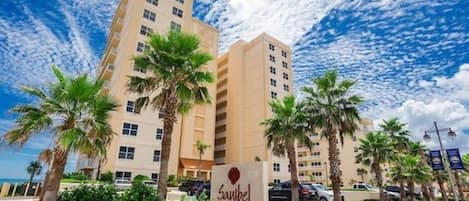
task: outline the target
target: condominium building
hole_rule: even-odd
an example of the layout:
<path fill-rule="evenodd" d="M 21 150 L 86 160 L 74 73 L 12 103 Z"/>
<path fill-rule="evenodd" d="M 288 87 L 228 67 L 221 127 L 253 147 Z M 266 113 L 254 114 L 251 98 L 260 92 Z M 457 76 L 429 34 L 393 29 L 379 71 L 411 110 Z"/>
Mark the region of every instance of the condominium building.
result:
<path fill-rule="evenodd" d="M 328 153 L 328 140 L 325 138 L 321 138 L 317 132 L 313 134 L 310 134 L 310 138 L 314 145 L 311 151 L 306 146 L 298 146 L 297 150 L 298 158 L 298 162 L 299 180 L 302 182 L 310 182 L 321 183 L 325 185 L 331 185 L 330 176 Z M 373 129 L 373 121 L 369 119 L 362 119 L 360 123 L 360 129 L 351 137 L 346 136 L 344 139 L 344 144 L 342 147 L 339 143 L 340 159 L 342 186 L 351 186 L 353 183 L 361 181 L 366 183 L 370 177 L 367 175 L 363 175 L 363 181 L 361 176 L 356 169 L 363 168 L 369 172 L 368 168 L 364 167 L 360 164 L 356 162 L 355 157 L 358 153 L 359 141 L 358 139 L 363 138 L 365 134 Z"/>
<path fill-rule="evenodd" d="M 265 127 L 259 124 L 271 116 L 272 112 L 268 103 L 275 98 L 281 98 L 293 92 L 293 78 L 291 62 L 291 50 L 287 45 L 264 33 L 249 42 L 241 40 L 233 44 L 226 53 L 217 59 L 217 84 L 216 107 L 215 150 L 215 164 L 224 164 L 250 162 L 257 160 L 267 161 L 270 167 L 269 174 L 270 182 L 286 181 L 290 178 L 288 159 L 274 156 L 267 147 L 267 142 L 264 136 Z"/>
<path fill-rule="evenodd" d="M 218 31 L 192 17 L 192 0 L 121 0 L 118 6 L 110 27 L 106 48 L 99 68 L 98 77 L 106 81 L 102 93 L 111 95 L 120 106 L 111 116 L 109 123 L 116 134 L 107 150 L 107 155 L 105 159 L 89 159 L 81 155 L 77 168 L 95 178 L 98 170 L 102 172 L 110 171 L 114 173 L 116 179 L 124 179 L 131 180 L 135 175 L 143 174 L 157 181 L 158 177 L 161 157 L 161 142 L 163 135 L 163 112 L 150 109 L 145 109 L 139 112 L 135 111 L 135 101 L 139 95 L 127 92 L 128 76 L 146 76 L 147 72 L 135 66 L 131 58 L 142 53 L 149 46 L 144 43 L 151 33 L 157 33 L 164 34 L 171 30 L 195 34 L 201 39 L 201 50 L 210 54 L 215 58 L 217 54 Z M 200 106 L 195 106 L 188 114 L 178 117 L 173 131 L 169 165 L 169 174 L 195 176 L 198 165 L 199 154 L 196 148 L 196 140 L 202 141 L 210 146 L 202 157 L 202 175 L 208 178 L 214 161 L 214 156 L 215 104 L 209 104 Z M 216 72 L 216 60 L 203 67 L 209 71 Z M 207 86 L 210 94 L 216 94 L 216 83 Z"/>

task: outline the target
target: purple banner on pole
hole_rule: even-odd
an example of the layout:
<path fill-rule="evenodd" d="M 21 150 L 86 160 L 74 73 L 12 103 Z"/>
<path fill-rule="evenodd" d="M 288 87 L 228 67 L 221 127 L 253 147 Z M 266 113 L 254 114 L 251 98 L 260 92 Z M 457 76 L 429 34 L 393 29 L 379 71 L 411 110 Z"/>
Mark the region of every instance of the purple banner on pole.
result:
<path fill-rule="evenodd" d="M 441 154 L 439 150 L 431 150 L 430 152 L 430 156 L 432 168 L 434 170 L 444 170 L 444 167 L 442 158 Z"/>
<path fill-rule="evenodd" d="M 455 149 L 446 149 L 447 155 L 450 165 L 451 169 L 454 170 L 463 170 L 464 168 L 464 166 L 458 149 L 457 148 Z"/>

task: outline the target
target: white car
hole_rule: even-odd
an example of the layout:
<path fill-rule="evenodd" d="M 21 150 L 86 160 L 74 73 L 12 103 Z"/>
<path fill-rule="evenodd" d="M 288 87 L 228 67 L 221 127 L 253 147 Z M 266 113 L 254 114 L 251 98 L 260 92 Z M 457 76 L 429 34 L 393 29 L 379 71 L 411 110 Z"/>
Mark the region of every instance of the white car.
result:
<path fill-rule="evenodd" d="M 366 183 L 356 183 L 352 185 L 353 189 L 358 190 L 374 191 L 377 192 L 379 191 L 379 189 L 372 186 Z"/>
<path fill-rule="evenodd" d="M 114 184 L 117 190 L 118 189 L 127 189 L 131 188 L 132 184 L 129 180 L 128 180 L 118 179 L 120 180 L 115 180 Z"/>
<path fill-rule="evenodd" d="M 331 190 L 327 190 L 323 185 L 319 184 L 308 184 L 311 188 L 312 191 L 317 192 L 319 197 L 319 201 L 332 201 L 333 199 L 333 191 Z M 341 195 L 343 201 L 343 195 Z"/>

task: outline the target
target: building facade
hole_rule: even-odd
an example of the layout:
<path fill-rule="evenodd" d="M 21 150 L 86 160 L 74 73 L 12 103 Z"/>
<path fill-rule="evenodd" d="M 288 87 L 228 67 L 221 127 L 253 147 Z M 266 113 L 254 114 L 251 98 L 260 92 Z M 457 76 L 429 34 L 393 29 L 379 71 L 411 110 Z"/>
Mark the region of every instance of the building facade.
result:
<path fill-rule="evenodd" d="M 217 84 L 216 107 L 215 148 L 215 164 L 224 164 L 250 162 L 257 160 L 268 161 L 270 169 L 269 182 L 276 182 L 289 180 L 290 176 L 288 159 L 274 156 L 268 148 L 264 133 L 265 127 L 259 124 L 271 116 L 272 112 L 268 103 L 275 98 L 281 98 L 293 92 L 293 76 L 291 62 L 291 50 L 287 45 L 264 33 L 249 42 L 241 40 L 233 44 L 226 53 L 217 59 Z"/>
<path fill-rule="evenodd" d="M 311 151 L 306 147 L 298 145 L 297 149 L 299 178 L 300 182 L 309 182 L 320 183 L 324 185 L 332 185 L 329 176 L 330 169 L 328 157 L 328 140 L 325 138 L 321 138 L 317 132 L 313 134 L 310 134 L 310 138 L 314 145 Z M 355 157 L 358 153 L 359 139 L 364 137 L 364 135 L 373 129 L 373 121 L 369 119 L 362 119 L 360 123 L 360 130 L 355 133 L 352 137 L 344 137 L 344 146 L 339 145 L 340 156 L 339 157 L 341 161 L 340 165 L 342 173 L 341 176 L 343 186 L 350 186 L 354 183 L 359 182 L 366 182 L 370 179 L 369 174 L 363 176 L 363 181 L 361 176 L 356 169 L 363 168 L 369 173 L 369 168 L 366 167 L 356 162 Z"/>
<path fill-rule="evenodd" d="M 80 155 L 77 169 L 95 178 L 98 171 L 103 172 L 112 171 L 117 179 L 125 179 L 130 180 L 137 175 L 143 174 L 157 181 L 159 172 L 161 151 L 161 142 L 163 134 L 163 119 L 164 113 L 150 109 L 144 109 L 138 113 L 135 109 L 135 101 L 139 95 L 127 92 L 128 76 L 146 76 L 147 72 L 135 67 L 131 58 L 142 53 L 148 47 L 145 43 L 151 33 L 165 34 L 172 30 L 198 35 L 201 40 L 200 49 L 216 57 L 218 50 L 218 31 L 192 17 L 192 0 L 121 0 L 111 23 L 107 45 L 99 68 L 98 77 L 106 81 L 102 93 L 111 95 L 121 107 L 111 114 L 109 122 L 116 134 L 107 150 L 107 156 L 102 159 L 89 159 Z M 178 116 L 177 122 L 174 126 L 169 165 L 169 174 L 195 176 L 197 171 L 199 154 L 196 148 L 196 141 L 199 140 L 210 145 L 202 157 L 202 175 L 209 178 L 211 167 L 214 163 L 214 156 L 215 104 L 196 106 L 187 114 L 183 116 Z M 209 71 L 216 73 L 216 61 L 212 61 L 204 67 Z M 210 94 L 216 94 L 216 83 L 207 86 Z"/>

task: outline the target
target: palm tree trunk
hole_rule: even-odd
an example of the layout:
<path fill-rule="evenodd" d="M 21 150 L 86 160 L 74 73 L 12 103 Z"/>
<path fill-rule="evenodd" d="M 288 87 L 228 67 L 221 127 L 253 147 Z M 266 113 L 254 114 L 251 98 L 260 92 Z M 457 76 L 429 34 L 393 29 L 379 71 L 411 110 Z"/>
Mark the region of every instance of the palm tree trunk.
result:
<path fill-rule="evenodd" d="M 198 170 L 198 174 L 197 174 L 200 179 L 201 177 L 201 172 L 202 158 L 202 154 L 203 153 L 199 152 L 199 159 Z"/>
<path fill-rule="evenodd" d="M 364 182 L 365 182 L 364 178 L 364 174 L 359 175 L 361 176 L 361 181 Z"/>
<path fill-rule="evenodd" d="M 377 185 L 379 189 L 379 193 L 380 199 L 382 201 L 386 201 L 385 195 L 383 189 L 383 179 L 380 164 L 374 161 L 372 167 L 375 173 L 375 177 L 377 182 Z"/>
<path fill-rule="evenodd" d="M 164 120 L 164 133 L 162 141 L 162 145 L 160 165 L 160 169 L 158 183 L 158 188 L 159 194 L 164 200 L 166 197 L 167 191 L 168 169 L 170 156 L 171 146 L 173 127 L 176 120 L 176 107 L 177 101 L 176 97 L 175 93 L 170 93 L 170 97 L 168 99 L 168 103 L 166 104 Z"/>
<path fill-rule="evenodd" d="M 424 199 L 429 201 L 433 201 L 432 197 L 431 197 L 429 188 L 428 187 L 428 183 L 426 182 L 422 184 L 421 185 L 422 190 L 424 198 Z"/>
<path fill-rule="evenodd" d="M 458 171 L 454 171 L 454 173 L 456 184 L 458 189 L 458 193 L 460 198 L 460 200 L 464 200 L 463 187 L 461 181 L 461 177 L 460 179 L 459 173 Z"/>
<path fill-rule="evenodd" d="M 443 201 L 448 201 L 448 199 L 445 187 L 444 186 L 444 181 L 442 180 L 443 179 L 438 177 L 437 180 L 438 183 L 440 188 L 440 193 L 441 191 Z"/>
<path fill-rule="evenodd" d="M 295 149 L 294 144 L 289 144 L 287 148 L 287 155 L 289 160 L 290 170 L 292 188 L 292 201 L 296 201 L 299 200 L 299 185 L 297 169 L 296 157 L 296 153 Z"/>
<path fill-rule="evenodd" d="M 57 195 L 60 185 L 60 181 L 62 178 L 68 155 L 67 151 L 61 147 L 57 147 L 54 152 L 53 163 L 52 161 L 51 169 L 48 175 L 47 182 L 44 187 L 45 189 L 43 201 L 56 201 L 57 199 Z"/>
<path fill-rule="evenodd" d="M 33 179 L 36 172 L 34 171 L 35 172 L 31 172 L 30 178 L 29 181 L 30 186 L 31 184 Z"/>
<path fill-rule="evenodd" d="M 400 200 L 403 201 L 404 201 L 406 197 L 404 182 L 401 178 L 399 181 Z"/>
<path fill-rule="evenodd" d="M 414 194 L 415 190 L 414 180 L 413 182 L 413 180 L 409 180 L 408 183 L 410 198 L 411 201 L 414 201 L 415 199 L 415 192 Z"/>
<path fill-rule="evenodd" d="M 341 182 L 340 175 L 340 168 L 339 151 L 337 147 L 338 141 L 337 137 L 334 131 L 330 132 L 329 133 L 328 139 L 329 143 L 329 149 L 330 179 L 332 183 L 332 187 L 334 195 L 334 201 L 341 201 L 340 182 Z M 330 131 L 333 129 L 327 129 Z"/>
<path fill-rule="evenodd" d="M 43 183 L 41 185 L 40 191 L 40 195 L 39 200 L 42 201 L 44 200 L 45 189 L 44 187 L 48 182 L 49 175 L 50 171 L 50 167 L 49 167 L 45 175 L 45 177 Z"/>

